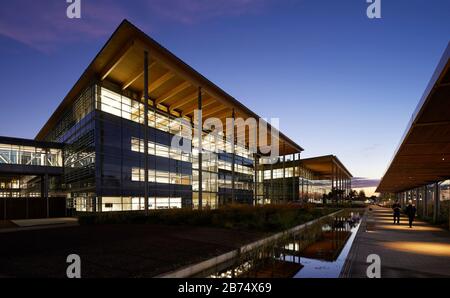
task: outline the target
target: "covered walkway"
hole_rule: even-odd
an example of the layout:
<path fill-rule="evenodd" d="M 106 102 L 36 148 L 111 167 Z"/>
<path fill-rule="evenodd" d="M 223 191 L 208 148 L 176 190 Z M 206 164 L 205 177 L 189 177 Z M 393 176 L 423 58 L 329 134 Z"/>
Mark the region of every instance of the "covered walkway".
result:
<path fill-rule="evenodd" d="M 347 269 L 343 272 L 342 277 L 361 278 L 366 278 L 366 271 L 369 264 L 365 262 L 368 256 L 375 253 L 381 257 L 381 278 L 413 278 L 450 277 L 450 232 L 418 220 L 413 228 L 409 229 L 407 218 L 402 217 L 400 225 L 393 225 L 392 210 L 375 206 L 369 213 L 353 244 L 347 263 Z"/>

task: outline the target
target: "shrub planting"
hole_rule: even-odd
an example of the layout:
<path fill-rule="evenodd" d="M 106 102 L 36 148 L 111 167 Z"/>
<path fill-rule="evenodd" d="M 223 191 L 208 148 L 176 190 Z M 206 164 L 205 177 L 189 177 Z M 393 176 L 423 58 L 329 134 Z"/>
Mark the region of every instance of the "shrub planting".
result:
<path fill-rule="evenodd" d="M 147 214 L 141 212 L 86 213 L 79 214 L 79 218 L 80 224 L 88 225 L 91 224 L 148 224 L 181 225 L 215 227 L 231 229 L 254 230 L 271 232 L 284 230 L 307 222 L 326 215 L 338 210 L 337 208 L 313 208 L 308 206 L 304 206 L 289 204 L 284 205 L 266 205 L 262 206 L 236 205 L 225 206 L 219 209 L 207 210 L 176 209 L 151 211 Z"/>

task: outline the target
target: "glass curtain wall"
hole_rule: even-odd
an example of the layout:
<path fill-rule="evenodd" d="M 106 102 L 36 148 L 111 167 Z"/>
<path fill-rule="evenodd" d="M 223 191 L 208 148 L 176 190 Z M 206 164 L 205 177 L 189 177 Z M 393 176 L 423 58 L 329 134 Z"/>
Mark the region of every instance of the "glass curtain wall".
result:
<path fill-rule="evenodd" d="M 62 167 L 62 150 L 58 149 L 47 149 L 35 147 L 13 145 L 7 144 L 0 144 L 0 164 L 22 165 L 31 166 L 39 166 L 58 167 Z"/>
<path fill-rule="evenodd" d="M 302 166 L 292 166 L 292 162 L 286 161 L 285 171 L 283 174 L 282 162 L 274 165 L 262 165 L 258 168 L 263 169 L 258 171 L 258 178 L 262 185 L 258 185 L 258 195 L 263 197 L 259 201 L 267 203 L 292 200 L 293 195 L 291 191 L 295 191 L 294 198 L 296 200 L 300 200 L 304 202 L 319 203 L 323 203 L 323 195 L 331 193 L 331 180 L 322 178 L 314 173 L 314 172 Z M 294 188 L 292 183 L 295 183 Z M 293 161 L 296 163 L 299 161 Z"/>
<path fill-rule="evenodd" d="M 143 131 L 144 117 L 144 104 L 130 96 L 118 93 L 108 89 L 104 86 L 97 86 L 96 109 L 109 115 L 108 117 L 99 116 L 100 134 L 108 135 L 99 140 L 100 152 L 102 159 L 102 177 L 108 174 L 108 180 L 102 178 L 101 191 L 108 194 L 101 197 L 101 211 L 121 211 L 144 210 L 145 206 L 143 193 L 145 178 L 145 169 L 144 164 L 145 156 Z M 149 191 L 149 209 L 163 209 L 180 208 L 192 205 L 192 168 L 191 135 L 184 130 L 181 122 L 159 106 L 155 111 L 150 102 L 148 114 L 149 133 L 148 152 L 149 169 L 148 173 Z M 171 140 L 174 135 L 182 137 L 184 142 L 188 142 L 189 151 L 185 152 L 171 146 Z M 118 159 L 122 159 L 122 163 L 117 163 Z"/>
<path fill-rule="evenodd" d="M 437 218 L 438 222 L 448 225 L 449 225 L 450 217 L 450 180 L 446 180 L 446 181 L 441 182 L 439 186 L 440 190 L 439 191 L 439 212 Z"/>
<path fill-rule="evenodd" d="M 53 142 L 66 143 L 63 151 L 64 159 L 64 175 L 63 179 L 65 191 L 68 193 L 68 206 L 72 206 L 80 211 L 94 211 L 95 185 L 95 146 L 94 131 L 95 127 L 94 110 L 94 101 L 95 87 L 91 86 L 82 92 L 72 105 L 63 114 L 56 124 L 45 138 L 46 141 Z"/>

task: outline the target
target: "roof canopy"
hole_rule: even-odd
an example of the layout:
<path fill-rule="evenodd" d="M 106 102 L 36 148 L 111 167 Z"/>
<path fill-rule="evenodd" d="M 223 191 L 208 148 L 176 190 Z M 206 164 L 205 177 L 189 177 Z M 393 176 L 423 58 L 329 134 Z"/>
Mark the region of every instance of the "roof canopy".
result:
<path fill-rule="evenodd" d="M 144 51 L 149 52 L 149 97 L 157 105 L 165 107 L 169 112 L 192 118 L 197 105 L 199 86 L 203 91 L 203 119 L 214 117 L 224 120 L 231 117 L 233 108 L 237 118 L 253 118 L 259 121 L 260 117 L 185 63 L 129 22 L 124 20 L 100 52 L 95 58 L 49 120 L 36 137 L 38 140 L 43 139 L 59 119 L 61 114 L 92 81 L 105 80 L 112 82 L 126 90 L 134 92 L 143 98 L 144 80 Z M 280 155 L 302 152 L 302 148 L 280 132 L 279 137 Z M 237 134 L 242 134 L 246 131 L 238 131 Z M 272 126 L 268 125 L 269 134 Z M 246 139 L 248 144 L 248 132 Z"/>
<path fill-rule="evenodd" d="M 317 157 L 303 159 L 301 161 L 304 166 L 314 172 L 318 174 L 325 179 L 330 179 L 337 176 L 336 172 L 339 171 L 343 176 L 343 177 L 348 179 L 353 177 L 352 175 L 340 161 L 337 157 L 332 155 Z"/>
<path fill-rule="evenodd" d="M 449 70 L 450 62 L 450 44 L 449 44 L 421 100 L 412 117 L 412 119 L 389 167 L 377 188 L 377 192 L 399 192 L 411 189 L 427 184 L 443 180 L 450 177 L 450 74 Z"/>

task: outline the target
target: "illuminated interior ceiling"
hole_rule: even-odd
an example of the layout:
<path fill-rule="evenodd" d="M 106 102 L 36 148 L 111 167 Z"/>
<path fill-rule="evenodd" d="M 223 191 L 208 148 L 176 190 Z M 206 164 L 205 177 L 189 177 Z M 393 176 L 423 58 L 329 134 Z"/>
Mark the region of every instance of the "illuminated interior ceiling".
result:
<path fill-rule="evenodd" d="M 449 44 L 420 102 L 413 115 L 412 119 L 389 167 L 377 188 L 377 192 L 390 192 L 395 193 L 411 189 L 431 183 L 444 180 L 450 177 L 450 74 L 449 70 L 450 64 L 450 44 Z"/>
<path fill-rule="evenodd" d="M 147 51 L 149 56 L 149 99 L 163 110 L 167 110 L 175 116 L 182 116 L 193 119 L 194 110 L 198 108 L 198 88 L 202 87 L 203 111 L 203 119 L 212 117 L 221 119 L 224 124 L 226 119 L 231 117 L 234 108 L 236 118 L 248 119 L 253 118 L 259 121 L 260 117 L 203 76 L 126 20 L 124 20 L 89 66 L 36 138 L 41 140 L 57 121 L 60 114 L 74 101 L 76 96 L 93 81 L 108 81 L 122 87 L 122 90 L 138 94 L 138 99 L 143 99 L 144 79 L 144 52 Z M 304 151 L 301 147 L 280 132 L 278 140 L 281 155 L 292 154 Z M 244 135 L 246 128 L 236 131 L 237 137 Z M 268 144 L 271 145 L 270 131 L 272 126 L 268 125 Z M 248 133 L 246 133 L 245 141 L 247 146 L 249 142 Z"/>
<path fill-rule="evenodd" d="M 330 155 L 329 156 L 325 156 L 303 159 L 301 160 L 303 165 L 307 168 L 314 172 L 324 179 L 331 179 L 334 173 L 335 177 L 337 169 L 343 176 L 343 178 L 349 179 L 353 177 L 352 175 L 340 161 L 336 156 Z M 333 171 L 333 165 L 335 169 L 333 173 Z"/>

